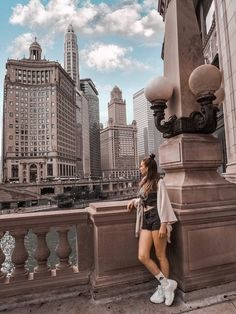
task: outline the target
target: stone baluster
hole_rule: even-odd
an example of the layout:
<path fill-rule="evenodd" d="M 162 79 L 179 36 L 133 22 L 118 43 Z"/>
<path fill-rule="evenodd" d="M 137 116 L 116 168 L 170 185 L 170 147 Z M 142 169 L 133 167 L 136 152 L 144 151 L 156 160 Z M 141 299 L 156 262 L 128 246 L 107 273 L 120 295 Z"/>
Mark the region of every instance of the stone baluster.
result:
<path fill-rule="evenodd" d="M 5 274 L 1 271 L 2 265 L 5 260 L 5 256 L 1 248 L 1 245 L 0 248 L 0 282 L 4 280 L 5 278 Z M 0 232 L 0 240 L 4 234 L 3 232 Z"/>
<path fill-rule="evenodd" d="M 36 259 L 38 265 L 34 268 L 34 278 L 45 276 L 50 276 L 51 274 L 50 269 L 47 264 L 48 257 L 50 256 L 50 251 L 47 245 L 46 238 L 46 236 L 48 232 L 48 228 L 36 228 L 32 230 L 37 236 L 37 246 L 36 250 L 34 254 L 34 258 Z"/>
<path fill-rule="evenodd" d="M 10 281 L 15 280 L 20 280 L 23 278 L 28 278 L 28 272 L 25 267 L 25 264 L 28 258 L 28 253 L 25 247 L 24 240 L 25 236 L 28 232 L 28 230 L 17 229 L 13 229 L 10 233 L 15 239 L 15 247 L 12 254 L 12 262 L 14 263 L 14 267 L 15 267 L 12 273 Z"/>
<path fill-rule="evenodd" d="M 68 234 L 69 228 L 68 226 L 66 227 L 61 227 L 56 229 L 59 235 L 59 241 L 57 246 L 55 250 L 57 255 L 59 258 L 59 262 L 56 266 L 57 271 L 62 272 L 64 273 L 69 270 L 70 274 L 72 270 L 71 268 L 71 264 L 69 261 L 69 257 L 72 251 L 68 239 Z M 58 276 L 58 272 L 57 273 Z"/>

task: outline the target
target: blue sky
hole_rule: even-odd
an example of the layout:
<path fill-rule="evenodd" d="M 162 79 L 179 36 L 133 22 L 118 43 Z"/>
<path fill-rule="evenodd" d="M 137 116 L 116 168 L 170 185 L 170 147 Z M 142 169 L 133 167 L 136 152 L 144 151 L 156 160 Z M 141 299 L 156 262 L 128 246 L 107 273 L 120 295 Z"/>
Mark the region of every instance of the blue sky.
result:
<path fill-rule="evenodd" d="M 99 93 L 100 109 L 100 119 L 103 124 L 107 122 L 107 104 L 110 98 L 110 91 L 116 85 L 121 88 L 127 103 L 127 119 L 130 124 L 133 118 L 133 110 L 132 97 L 134 93 L 144 87 L 150 79 L 163 73 L 163 63 L 160 57 L 163 38 L 164 25 L 157 11 L 157 0 L 117 0 L 111 1 L 85 0 L 9 0 L 5 1 L 0 0 L 0 39 L 0 100 L 1 106 L 0 117 L 2 122 L 3 86 L 5 71 L 5 64 L 8 58 L 19 58 L 28 57 L 28 49 L 35 36 L 43 49 L 43 55 L 50 60 L 58 60 L 63 66 L 63 53 L 64 33 L 67 26 L 72 23 L 78 39 L 80 58 L 80 78 L 90 78 L 94 81 Z"/>

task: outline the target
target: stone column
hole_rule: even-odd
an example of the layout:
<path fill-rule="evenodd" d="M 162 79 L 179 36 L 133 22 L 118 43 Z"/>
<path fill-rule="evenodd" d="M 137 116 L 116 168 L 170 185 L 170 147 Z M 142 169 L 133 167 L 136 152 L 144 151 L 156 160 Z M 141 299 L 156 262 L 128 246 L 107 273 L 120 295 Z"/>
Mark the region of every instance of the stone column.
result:
<path fill-rule="evenodd" d="M 23 181 L 23 167 L 22 163 L 19 163 L 19 167 L 18 172 L 19 182 L 22 183 Z"/>
<path fill-rule="evenodd" d="M 47 233 L 49 232 L 49 228 L 34 228 L 33 231 L 37 236 L 37 247 L 34 254 L 34 258 L 35 258 L 37 262 L 37 266 L 34 269 L 34 278 L 43 277 L 47 277 L 51 275 L 51 273 L 50 269 L 47 264 L 48 258 L 50 255 L 50 251 L 47 245 L 46 238 Z"/>
<path fill-rule="evenodd" d="M 28 271 L 26 268 L 26 262 L 28 258 L 28 253 L 25 246 L 24 241 L 26 235 L 28 231 L 19 229 L 15 229 L 10 232 L 10 233 L 15 239 L 15 246 L 12 255 L 12 262 L 14 263 L 14 267 L 15 267 L 11 275 L 10 281 L 22 280 L 23 279 L 27 280 L 28 278 Z"/>
<path fill-rule="evenodd" d="M 127 212 L 127 201 L 120 201 L 118 202 L 109 202 L 91 203 L 88 210 L 93 227 L 93 256 L 94 264 L 93 271 L 91 275 L 91 281 L 93 296 L 96 299 L 103 297 L 113 296 L 122 293 L 127 293 L 137 291 L 144 291 L 156 284 L 155 280 L 151 281 L 153 277 L 138 260 L 138 240 L 135 236 L 135 211 L 131 214 Z M 82 249 L 82 257 L 84 256 L 85 248 Z M 80 248 L 77 252 L 80 253 Z"/>
<path fill-rule="evenodd" d="M 53 159 L 53 164 L 52 162 L 53 168 L 53 175 L 54 177 L 58 177 L 58 170 L 57 161 L 54 157 Z"/>
<path fill-rule="evenodd" d="M 223 85 L 225 90 L 224 111 L 224 120 L 226 140 L 227 156 L 227 161 L 226 178 L 236 183 L 236 83 L 236 63 L 234 62 L 236 54 L 236 30 L 235 26 L 236 2 L 232 1 L 221 0 L 223 1 L 215 1 L 216 24 L 217 30 L 219 54 L 220 68 L 222 69 L 223 79 Z"/>
<path fill-rule="evenodd" d="M 217 173 L 217 168 L 222 162 L 222 149 L 218 140 L 209 134 L 180 134 L 165 141 L 160 147 L 160 166 L 166 173 L 165 180 L 171 200 L 179 221 L 175 226 L 172 236 L 172 244 L 170 248 L 171 266 L 171 274 L 178 282 L 179 287 L 184 293 L 233 281 L 236 283 L 236 252 L 234 248 L 236 231 L 236 185 L 229 183 Z M 164 58 L 164 74 L 174 85 L 174 94 L 168 105 L 167 118 L 171 115 L 176 114 L 178 118 L 183 116 L 187 117 L 192 112 L 201 109 L 189 88 L 188 81 L 191 72 L 198 66 L 203 63 L 203 54 L 198 25 L 192 0 L 172 0 L 169 4 L 166 15 Z"/>
<path fill-rule="evenodd" d="M 26 178 L 26 182 L 29 183 L 30 181 L 30 165 L 28 162 L 26 165 L 26 174 L 27 174 Z"/>
<path fill-rule="evenodd" d="M 73 266 L 72 268 L 71 263 L 69 260 L 69 257 L 72 251 L 68 239 L 69 226 L 62 226 L 64 227 L 59 227 L 56 229 L 59 235 L 59 241 L 57 246 L 55 250 L 57 255 L 59 258 L 59 262 L 56 266 L 57 274 L 57 276 L 62 274 L 63 275 L 68 273 L 72 273 Z"/>
<path fill-rule="evenodd" d="M 188 80 L 191 73 L 195 68 L 204 63 L 201 39 L 200 36 L 199 29 L 192 0 L 172 0 L 169 4 L 166 15 L 165 32 L 164 55 L 164 74 L 174 86 L 174 93 L 168 104 L 168 108 L 166 111 L 166 120 L 171 115 L 175 114 L 178 117 L 185 116 L 189 116 L 190 113 L 195 110 L 199 111 L 199 105 L 197 104 L 194 96 L 190 90 L 188 84 Z"/>

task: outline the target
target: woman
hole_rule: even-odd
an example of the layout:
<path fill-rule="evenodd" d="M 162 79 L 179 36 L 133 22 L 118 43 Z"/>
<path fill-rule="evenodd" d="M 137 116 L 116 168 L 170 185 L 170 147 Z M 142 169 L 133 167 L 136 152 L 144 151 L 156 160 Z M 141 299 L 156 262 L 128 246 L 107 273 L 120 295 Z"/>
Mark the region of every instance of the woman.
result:
<path fill-rule="evenodd" d="M 177 282 L 168 278 L 169 276 L 169 264 L 166 253 L 167 242 L 170 242 L 170 233 L 172 229 L 171 224 L 177 221 L 176 217 L 173 211 L 164 182 L 159 176 L 157 169 L 157 164 L 155 160 L 155 155 L 151 154 L 150 156 L 143 159 L 140 165 L 140 170 L 142 177 L 140 184 L 140 189 L 137 198 L 130 201 L 127 207 L 129 212 L 130 211 L 135 208 L 137 209 L 136 230 L 136 236 L 139 236 L 139 247 L 138 258 L 160 283 L 154 293 L 149 300 L 154 303 L 161 303 L 165 301 L 165 305 L 169 306 L 173 303 L 175 291 L 177 287 Z M 160 265 L 160 269 L 157 265 L 150 257 L 151 248 L 154 243 L 155 252 Z"/>

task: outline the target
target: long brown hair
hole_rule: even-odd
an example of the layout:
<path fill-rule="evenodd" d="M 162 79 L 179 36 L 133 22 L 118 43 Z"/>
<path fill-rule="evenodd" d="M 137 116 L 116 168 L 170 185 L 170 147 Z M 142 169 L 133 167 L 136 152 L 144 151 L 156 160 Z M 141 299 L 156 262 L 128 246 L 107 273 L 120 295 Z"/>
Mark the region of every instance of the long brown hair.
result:
<path fill-rule="evenodd" d="M 154 154 L 150 154 L 150 156 L 144 158 L 142 161 L 147 168 L 147 173 L 142 179 L 140 182 L 140 188 L 142 187 L 144 191 L 144 195 L 147 196 L 150 192 L 155 191 L 157 191 L 157 185 L 158 181 L 160 178 L 160 176 L 157 169 L 157 164 L 154 158 L 155 158 L 155 155 Z"/>

